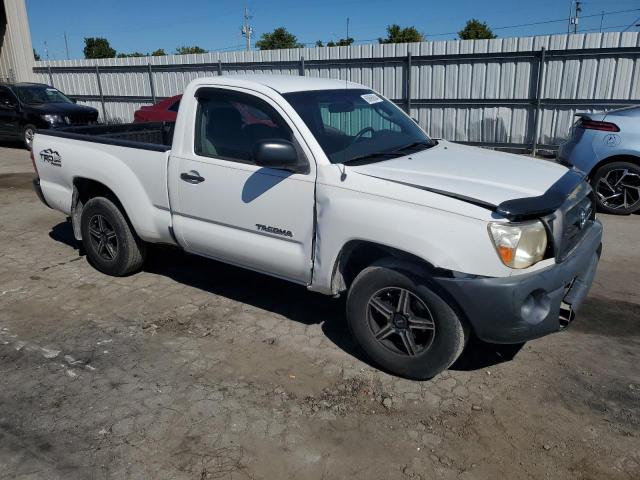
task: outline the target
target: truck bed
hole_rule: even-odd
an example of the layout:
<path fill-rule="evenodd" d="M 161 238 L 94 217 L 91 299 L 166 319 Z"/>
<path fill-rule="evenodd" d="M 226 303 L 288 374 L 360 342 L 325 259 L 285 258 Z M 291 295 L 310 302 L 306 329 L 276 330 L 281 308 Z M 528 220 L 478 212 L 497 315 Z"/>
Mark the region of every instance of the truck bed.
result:
<path fill-rule="evenodd" d="M 132 123 L 108 125 L 101 125 L 70 127 L 58 129 L 38 130 L 39 134 L 99 143 L 156 151 L 166 151 L 171 149 L 175 122 L 147 122 L 145 123 Z"/>

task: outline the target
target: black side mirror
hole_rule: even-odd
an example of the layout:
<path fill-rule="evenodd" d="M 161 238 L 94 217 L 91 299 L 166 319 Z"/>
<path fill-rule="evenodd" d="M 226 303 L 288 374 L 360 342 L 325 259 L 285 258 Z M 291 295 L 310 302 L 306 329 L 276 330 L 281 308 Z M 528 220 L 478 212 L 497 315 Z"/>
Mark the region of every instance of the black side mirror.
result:
<path fill-rule="evenodd" d="M 304 173 L 306 170 L 306 165 L 302 165 L 298 160 L 298 154 L 293 144 L 288 141 L 280 139 L 260 140 L 255 146 L 253 150 L 253 160 L 258 166 L 289 171 L 296 173 Z"/>
<path fill-rule="evenodd" d="M 75 104 L 77 104 L 77 99 L 75 98 L 71 98 L 71 101 Z"/>

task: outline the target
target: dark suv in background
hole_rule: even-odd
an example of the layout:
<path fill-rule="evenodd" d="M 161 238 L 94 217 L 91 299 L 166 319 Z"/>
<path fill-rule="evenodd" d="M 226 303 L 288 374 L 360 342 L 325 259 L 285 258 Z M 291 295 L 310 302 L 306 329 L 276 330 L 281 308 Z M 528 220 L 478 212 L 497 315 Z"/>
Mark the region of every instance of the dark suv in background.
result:
<path fill-rule="evenodd" d="M 0 84 L 0 140 L 18 139 L 22 140 L 27 148 L 31 149 L 34 132 L 38 129 L 58 128 L 74 125 L 86 125 L 96 123 L 98 118 L 98 111 L 91 107 L 79 105 L 58 90 L 45 84 L 25 83 L 17 83 L 13 84 Z"/>

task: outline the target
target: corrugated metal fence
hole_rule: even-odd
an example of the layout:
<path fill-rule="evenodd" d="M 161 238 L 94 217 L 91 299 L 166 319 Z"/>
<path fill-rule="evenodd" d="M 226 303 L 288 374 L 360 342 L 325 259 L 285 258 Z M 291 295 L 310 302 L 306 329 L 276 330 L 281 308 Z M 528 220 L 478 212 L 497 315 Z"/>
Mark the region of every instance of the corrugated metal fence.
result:
<path fill-rule="evenodd" d="M 191 80 L 198 77 L 240 73 L 273 73 L 345 79 L 364 84 L 380 92 L 406 109 L 433 137 L 488 146 L 533 150 L 554 148 L 567 134 L 576 111 L 600 110 L 640 103 L 640 39 L 637 32 L 607 32 L 603 33 L 510 38 L 485 40 L 426 42 L 422 43 L 311 48 L 265 51 L 213 53 L 177 56 L 37 62 L 34 72 L 39 81 L 53 85 L 80 101 L 98 107 L 104 120 L 115 122 L 131 121 L 135 110 L 141 106 L 180 93 Z"/>

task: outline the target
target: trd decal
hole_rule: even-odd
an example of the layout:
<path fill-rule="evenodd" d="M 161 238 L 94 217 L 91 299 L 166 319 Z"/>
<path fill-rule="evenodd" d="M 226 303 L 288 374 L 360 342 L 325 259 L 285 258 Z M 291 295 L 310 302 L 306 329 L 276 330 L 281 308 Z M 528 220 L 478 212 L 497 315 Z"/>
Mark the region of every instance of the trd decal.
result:
<path fill-rule="evenodd" d="M 61 157 L 58 152 L 51 149 L 47 149 L 40 152 L 40 157 L 43 161 L 43 162 L 51 164 L 53 166 L 61 167 Z"/>
<path fill-rule="evenodd" d="M 270 233 L 287 237 L 293 237 L 293 233 L 292 232 L 288 230 L 284 230 L 276 227 L 268 226 L 260 224 L 256 224 L 257 231 L 258 230 L 264 232 Z"/>

